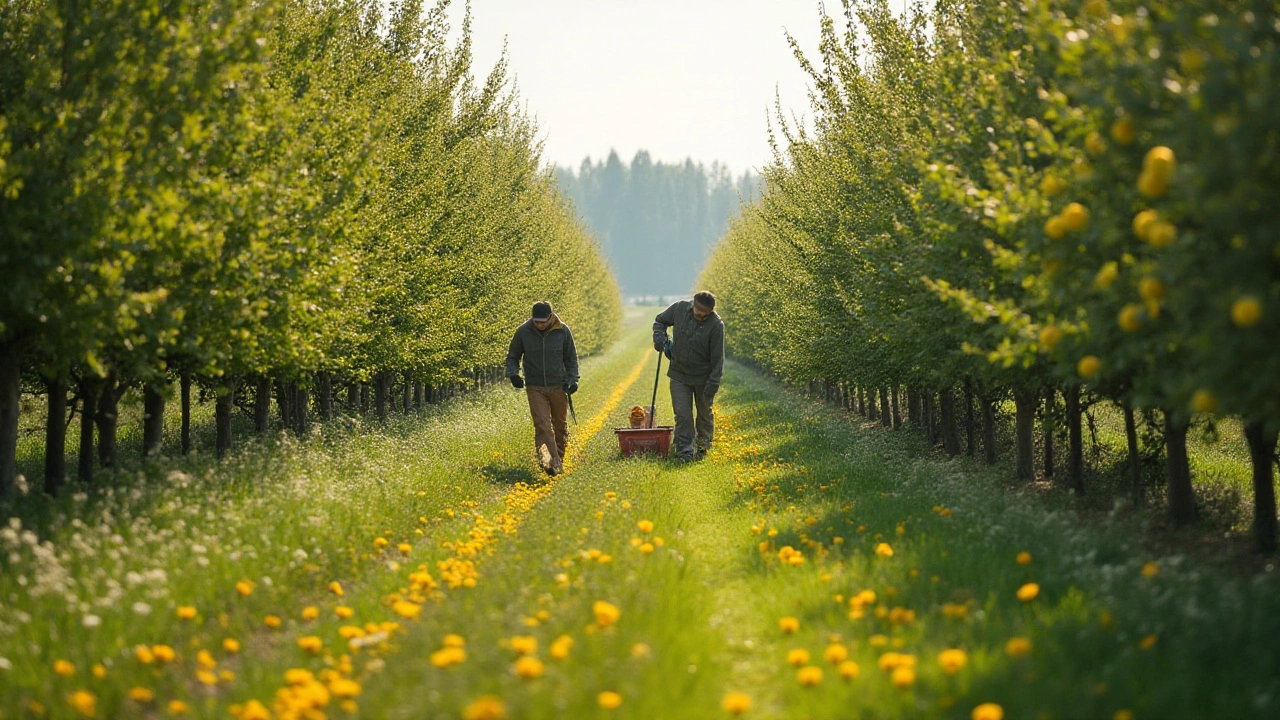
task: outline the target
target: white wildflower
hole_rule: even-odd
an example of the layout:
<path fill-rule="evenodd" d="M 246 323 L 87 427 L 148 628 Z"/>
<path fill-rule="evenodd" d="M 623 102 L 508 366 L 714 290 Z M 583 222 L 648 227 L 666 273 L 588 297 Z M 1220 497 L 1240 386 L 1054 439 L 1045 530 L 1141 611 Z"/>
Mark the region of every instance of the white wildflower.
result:
<path fill-rule="evenodd" d="M 151 606 L 144 602 L 139 601 L 134 603 L 132 606 L 132 610 L 139 615 L 148 615 L 151 611 Z"/>
<path fill-rule="evenodd" d="M 83 617 L 82 621 L 83 627 L 90 628 L 98 627 L 101 623 L 101 619 L 98 615 L 88 614 Z"/>

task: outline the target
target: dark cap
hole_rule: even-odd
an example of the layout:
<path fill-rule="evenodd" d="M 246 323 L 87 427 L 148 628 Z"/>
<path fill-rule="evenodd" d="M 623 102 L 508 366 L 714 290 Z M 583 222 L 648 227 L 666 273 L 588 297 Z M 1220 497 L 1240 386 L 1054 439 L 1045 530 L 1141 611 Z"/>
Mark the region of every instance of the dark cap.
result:
<path fill-rule="evenodd" d="M 545 301 L 535 302 L 532 308 L 531 319 L 535 321 L 542 322 L 550 319 L 552 312 L 552 307 L 550 303 Z"/>

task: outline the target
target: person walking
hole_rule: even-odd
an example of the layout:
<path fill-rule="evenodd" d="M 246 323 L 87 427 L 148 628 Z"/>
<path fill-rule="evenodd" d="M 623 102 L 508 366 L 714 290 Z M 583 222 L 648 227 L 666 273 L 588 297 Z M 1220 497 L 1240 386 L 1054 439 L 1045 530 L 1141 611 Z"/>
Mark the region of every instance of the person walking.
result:
<path fill-rule="evenodd" d="M 562 472 L 568 433 L 566 417 L 570 395 L 578 390 L 579 365 L 572 333 L 554 312 L 549 302 L 540 301 L 533 304 L 531 318 L 520 325 L 514 333 L 506 359 L 505 372 L 513 387 L 525 390 L 535 431 L 534 438 L 535 450 L 539 464 L 548 475 L 554 476 Z M 519 375 L 522 365 L 524 376 Z"/>
<path fill-rule="evenodd" d="M 668 373 L 672 407 L 676 420 L 674 439 L 676 458 L 683 460 L 701 459 L 710 447 L 714 434 L 714 398 L 722 379 L 724 356 L 724 322 L 714 310 L 716 301 L 713 293 L 702 291 L 694 295 L 692 301 L 684 300 L 678 301 L 656 316 L 653 326 L 653 338 L 655 350 L 666 353 L 670 361 Z M 667 336 L 667 327 L 672 328 L 671 340 Z"/>

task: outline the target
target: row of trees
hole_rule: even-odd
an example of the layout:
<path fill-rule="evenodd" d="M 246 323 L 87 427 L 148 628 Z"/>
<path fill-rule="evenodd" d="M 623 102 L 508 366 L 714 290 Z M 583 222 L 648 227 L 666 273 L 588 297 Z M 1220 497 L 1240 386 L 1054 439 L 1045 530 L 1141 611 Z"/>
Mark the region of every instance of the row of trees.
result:
<path fill-rule="evenodd" d="M 332 0 L 261 3 L 244 0 L 111 0 L 85 4 L 29 0 L 0 6 L 0 276 L 0 480 L 0 494 L 13 488 L 20 388 L 24 377 L 45 387 L 49 403 L 45 488 L 53 492 L 61 484 L 69 389 L 84 418 L 79 471 L 85 480 L 93 474 L 94 424 L 102 462 L 114 463 L 117 404 L 126 388 L 143 389 L 146 449 L 158 449 L 164 405 L 177 379 L 185 410 L 193 383 L 217 395 L 218 452 L 231 447 L 230 422 L 238 387 L 253 386 L 261 407 L 275 385 L 283 406 L 305 409 L 314 396 L 321 416 L 332 412 L 335 389 L 371 383 L 378 408 L 386 407 L 395 377 L 408 394 L 474 377 L 500 363 L 510 333 L 536 299 L 549 298 L 573 323 L 580 350 L 589 353 L 609 343 L 620 315 L 619 292 L 602 254 L 541 165 L 535 127 L 517 106 L 502 62 L 480 83 L 472 72 L 468 24 L 451 44 L 447 0 L 425 9 L 422 1 Z"/>
<path fill-rule="evenodd" d="M 760 177 L 749 171 L 735 179 L 724 166 L 714 162 L 709 168 L 686 159 L 683 163 L 654 162 L 647 151 L 639 150 L 628 165 L 614 152 L 600 162 L 585 158 L 575 173 L 571 168 L 556 168 L 556 176 L 562 189 L 570 197 L 590 228 L 600 237 L 602 245 L 615 270 L 623 292 L 629 296 L 682 295 L 688 291 L 715 243 L 744 202 L 751 202 L 757 196 Z"/>
<path fill-rule="evenodd" d="M 1273 469 L 1280 413 L 1280 219 L 1273 199 L 1280 188 L 1280 12 L 1268 0 L 1058 0 L 1026 4 L 981 0 L 944 0 L 900 18 L 881 0 L 845 0 L 845 30 L 825 17 L 819 58 L 796 54 L 813 80 L 814 131 L 781 125 L 775 163 L 766 170 L 767 195 L 730 229 L 701 280 L 720 296 L 735 328 L 730 348 L 794 380 L 824 380 L 876 395 L 903 385 L 935 405 L 943 428 L 955 427 L 955 392 L 964 387 L 976 393 L 989 416 L 992 403 L 1012 395 L 1016 408 L 1016 467 L 1019 477 L 1032 477 L 1036 410 L 1045 398 L 1062 397 L 1069 446 L 1067 482 L 1084 492 L 1080 454 L 1082 396 L 1108 398 L 1124 408 L 1131 454 L 1137 455 L 1137 410 L 1160 418 L 1166 450 L 1168 511 L 1177 526 L 1193 521 L 1196 510 L 1185 441 L 1193 420 L 1227 414 L 1242 418 L 1254 468 L 1255 533 L 1262 549 L 1276 548 L 1276 512 Z"/>

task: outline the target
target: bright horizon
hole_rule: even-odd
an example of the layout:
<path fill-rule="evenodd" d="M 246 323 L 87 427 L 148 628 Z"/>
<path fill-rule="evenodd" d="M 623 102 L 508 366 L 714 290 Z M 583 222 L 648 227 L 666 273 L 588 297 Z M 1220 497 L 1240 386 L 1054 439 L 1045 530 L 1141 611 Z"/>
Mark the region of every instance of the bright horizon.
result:
<path fill-rule="evenodd" d="M 544 148 L 544 162 L 576 169 L 586 156 L 600 161 L 613 149 L 628 163 L 638 150 L 647 150 L 655 161 L 680 162 L 688 158 L 706 165 L 720 161 L 736 176 L 749 169 L 758 171 L 772 160 L 767 135 L 777 93 L 788 116 L 809 117 L 808 80 L 787 43 L 786 34 L 791 33 L 810 57 L 816 52 L 821 21 L 818 0 L 651 0 L 643 4 L 614 0 L 472 0 L 474 72 L 483 78 L 498 60 L 506 41 L 511 75 L 518 88 L 520 101 L 536 119 Z M 461 1 L 449 11 L 454 28 L 461 25 L 464 9 Z"/>

